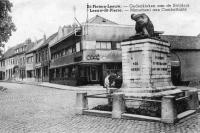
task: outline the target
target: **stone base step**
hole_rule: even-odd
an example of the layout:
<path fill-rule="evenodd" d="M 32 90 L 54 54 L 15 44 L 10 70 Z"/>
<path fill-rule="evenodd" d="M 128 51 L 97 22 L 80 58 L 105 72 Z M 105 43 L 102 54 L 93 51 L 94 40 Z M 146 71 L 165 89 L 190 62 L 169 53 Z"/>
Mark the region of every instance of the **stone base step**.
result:
<path fill-rule="evenodd" d="M 179 89 L 175 89 L 173 90 L 169 90 L 158 92 L 153 93 L 149 92 L 145 93 L 146 92 L 140 93 L 142 92 L 137 93 L 139 92 L 132 92 L 128 91 L 118 92 L 115 93 L 121 93 L 125 95 L 127 97 L 150 97 L 148 98 L 153 97 L 159 97 L 168 95 L 172 95 L 181 93 L 184 92 Z"/>

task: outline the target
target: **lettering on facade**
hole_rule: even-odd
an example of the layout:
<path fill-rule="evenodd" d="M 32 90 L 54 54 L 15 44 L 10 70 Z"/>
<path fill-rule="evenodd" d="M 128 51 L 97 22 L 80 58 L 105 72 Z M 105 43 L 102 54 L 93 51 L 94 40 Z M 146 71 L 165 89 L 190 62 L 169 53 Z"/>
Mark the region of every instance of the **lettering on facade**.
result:
<path fill-rule="evenodd" d="M 131 68 L 131 71 L 140 71 L 140 68 Z"/>
<path fill-rule="evenodd" d="M 133 65 L 138 65 L 138 62 L 133 62 Z"/>
<path fill-rule="evenodd" d="M 98 54 L 94 55 L 87 55 L 86 59 L 89 60 L 100 60 L 100 55 Z"/>

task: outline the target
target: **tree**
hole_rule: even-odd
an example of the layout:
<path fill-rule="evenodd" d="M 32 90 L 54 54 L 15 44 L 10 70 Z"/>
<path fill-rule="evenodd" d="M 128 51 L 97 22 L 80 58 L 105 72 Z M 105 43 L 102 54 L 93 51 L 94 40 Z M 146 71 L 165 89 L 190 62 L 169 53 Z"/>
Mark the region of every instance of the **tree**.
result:
<path fill-rule="evenodd" d="M 17 31 L 16 30 L 15 24 L 12 22 L 12 18 L 10 14 L 11 13 L 11 9 L 13 5 L 12 4 L 9 0 L 0 0 L 0 47 L 4 47 L 5 44 L 3 43 L 6 43 L 12 34 L 13 31 Z"/>

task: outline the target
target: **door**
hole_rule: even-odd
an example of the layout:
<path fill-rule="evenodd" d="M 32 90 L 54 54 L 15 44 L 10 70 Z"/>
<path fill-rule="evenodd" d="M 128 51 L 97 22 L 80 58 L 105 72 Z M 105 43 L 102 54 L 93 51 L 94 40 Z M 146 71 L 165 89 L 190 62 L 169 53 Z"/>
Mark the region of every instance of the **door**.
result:
<path fill-rule="evenodd" d="M 179 66 L 171 66 L 171 77 L 173 85 L 177 85 L 176 86 L 181 84 L 181 67 Z"/>
<path fill-rule="evenodd" d="M 97 66 L 91 66 L 90 69 L 90 77 L 91 81 L 98 81 L 99 80 L 98 77 L 98 71 Z"/>

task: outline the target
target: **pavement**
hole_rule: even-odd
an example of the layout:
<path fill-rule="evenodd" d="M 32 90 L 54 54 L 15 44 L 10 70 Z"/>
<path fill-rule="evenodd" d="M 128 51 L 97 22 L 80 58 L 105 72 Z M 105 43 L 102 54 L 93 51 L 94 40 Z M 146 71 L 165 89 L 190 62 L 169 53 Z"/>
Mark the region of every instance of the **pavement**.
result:
<path fill-rule="evenodd" d="M 116 119 L 101 117 L 82 115 L 75 115 L 75 108 L 76 91 L 71 91 L 59 89 L 53 89 L 48 87 L 44 87 L 35 85 L 22 84 L 12 83 L 0 82 L 0 86 L 4 86 L 8 89 L 5 91 L 0 91 L 0 133 L 200 133 L 200 113 L 194 114 L 180 121 L 174 125 L 170 124 L 164 124 L 159 122 L 155 122 L 132 120 Z M 105 104 L 107 101 L 103 99 L 89 99 L 89 108 L 93 107 L 100 104 Z M 100 91 L 90 91 L 89 94 L 96 93 Z"/>
<path fill-rule="evenodd" d="M 19 80 L 21 81 L 11 80 L 6 80 L 4 81 L 0 81 L 3 82 L 16 83 L 20 84 L 24 84 L 35 85 L 39 86 L 52 88 L 65 90 L 74 91 L 106 91 L 106 88 L 103 88 L 103 86 L 97 85 L 96 84 L 94 85 L 78 86 L 79 87 L 71 86 L 57 84 L 46 82 L 37 82 L 29 81 L 25 81 Z"/>

